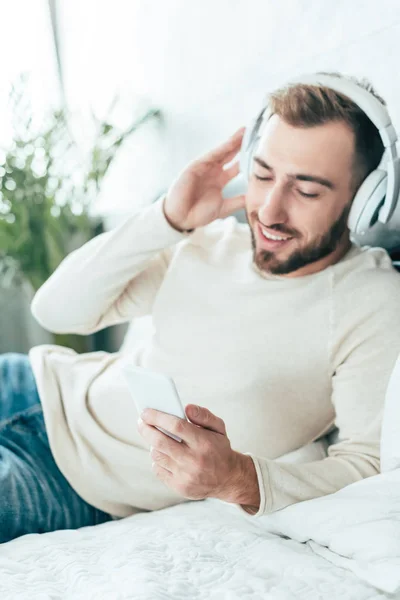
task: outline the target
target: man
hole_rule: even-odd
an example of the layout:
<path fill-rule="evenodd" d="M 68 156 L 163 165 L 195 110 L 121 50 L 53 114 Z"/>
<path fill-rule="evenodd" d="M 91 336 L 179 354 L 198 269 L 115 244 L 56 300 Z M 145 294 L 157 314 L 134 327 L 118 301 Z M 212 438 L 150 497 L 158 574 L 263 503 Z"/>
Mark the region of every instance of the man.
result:
<path fill-rule="evenodd" d="M 382 408 L 388 379 L 400 350 L 400 279 L 384 249 L 355 247 L 350 241 L 347 218 L 356 189 L 381 160 L 383 146 L 376 128 L 353 102 L 330 89 L 298 85 L 277 90 L 269 99 L 272 114 L 258 146 L 246 195 L 223 201 L 221 190 L 239 171 L 237 163 L 224 170 L 240 150 L 243 128 L 220 146 L 188 165 L 172 184 L 164 198 L 128 218 L 119 228 L 98 236 L 68 256 L 33 298 L 32 311 L 37 320 L 50 331 L 88 334 L 109 325 L 152 314 L 155 334 L 133 355 L 100 352 L 78 355 L 66 348 L 42 346 L 31 349 L 29 363 L 25 357 L 3 357 L 1 426 L 0 533 L 3 541 L 27 532 L 88 525 L 143 510 L 154 510 L 191 499 L 219 498 L 256 517 L 304 500 L 335 492 L 344 486 L 379 472 L 379 440 Z M 168 374 L 174 378 L 190 423 L 155 410 L 138 416 L 120 368 L 126 361 Z M 336 426 L 340 439 L 330 447 L 326 458 L 295 465 L 274 460 L 331 432 Z M 231 214 L 244 206 L 249 224 L 239 224 Z M 159 431 L 156 425 L 184 439 L 181 444 Z M 13 376 L 24 389 L 8 392 Z M 25 382 L 15 375 L 17 368 L 26 376 Z"/>

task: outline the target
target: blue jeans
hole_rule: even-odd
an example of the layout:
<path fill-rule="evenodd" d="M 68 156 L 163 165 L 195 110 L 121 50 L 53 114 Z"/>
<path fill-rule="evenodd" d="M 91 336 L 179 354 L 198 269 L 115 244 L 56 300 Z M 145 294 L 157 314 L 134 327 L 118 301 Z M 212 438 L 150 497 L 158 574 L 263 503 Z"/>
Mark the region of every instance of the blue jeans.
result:
<path fill-rule="evenodd" d="M 86 503 L 73 489 L 57 467 L 50 449 L 43 417 L 42 409 L 29 359 L 24 355 L 11 353 L 0 355 L 0 544 L 28 533 L 42 533 L 62 529 L 74 529 L 85 526 L 98 524 L 111 520 L 111 516 Z"/>

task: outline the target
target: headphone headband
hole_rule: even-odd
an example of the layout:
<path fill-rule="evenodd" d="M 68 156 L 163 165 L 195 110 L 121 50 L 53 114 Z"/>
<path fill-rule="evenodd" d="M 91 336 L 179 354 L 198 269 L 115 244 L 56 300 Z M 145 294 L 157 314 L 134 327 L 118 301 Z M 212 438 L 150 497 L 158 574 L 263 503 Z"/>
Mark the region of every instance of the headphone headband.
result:
<path fill-rule="evenodd" d="M 307 74 L 291 80 L 288 85 L 294 85 L 301 84 L 327 87 L 350 98 L 370 119 L 379 131 L 388 129 L 391 133 L 386 136 L 384 141 L 385 147 L 391 144 L 397 140 L 397 135 L 392 125 L 391 119 L 387 110 L 386 106 L 381 103 L 374 95 L 351 80 L 341 78 L 331 75 Z"/>

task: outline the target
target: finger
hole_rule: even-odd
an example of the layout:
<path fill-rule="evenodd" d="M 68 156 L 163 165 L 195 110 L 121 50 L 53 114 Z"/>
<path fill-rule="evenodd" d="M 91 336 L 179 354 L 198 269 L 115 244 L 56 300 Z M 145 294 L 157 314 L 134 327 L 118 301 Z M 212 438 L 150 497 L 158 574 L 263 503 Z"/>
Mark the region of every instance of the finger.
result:
<path fill-rule="evenodd" d="M 226 430 L 224 421 L 220 418 L 215 415 L 205 407 L 201 407 L 191 404 L 187 405 L 185 410 L 187 415 L 193 423 L 200 425 L 205 428 L 220 434 L 226 435 Z"/>
<path fill-rule="evenodd" d="M 177 467 L 177 463 L 169 455 L 164 453 L 153 447 L 150 447 L 150 455 L 153 462 L 151 463 L 154 464 L 154 462 L 157 466 L 166 469 L 172 473 Z"/>
<path fill-rule="evenodd" d="M 169 470 L 157 465 L 157 463 L 153 462 L 152 465 L 152 470 L 158 479 L 164 483 L 169 486 L 171 486 L 171 482 L 173 482 L 174 476 Z"/>
<path fill-rule="evenodd" d="M 225 184 L 235 177 L 240 173 L 240 161 L 236 161 L 232 166 L 228 168 L 223 170 L 223 184 Z"/>
<path fill-rule="evenodd" d="M 245 127 L 242 127 L 234 133 L 229 139 L 202 157 L 202 161 L 203 160 L 207 162 L 224 163 L 229 162 L 235 155 L 239 150 L 241 146 L 245 130 Z"/>
<path fill-rule="evenodd" d="M 177 436 L 187 443 L 193 438 L 193 429 L 190 424 L 185 420 L 158 410 L 148 408 L 141 414 L 141 418 L 149 425 L 160 427 L 169 432 Z"/>
<path fill-rule="evenodd" d="M 224 218 L 239 210 L 245 208 L 246 202 L 245 203 L 246 197 L 245 195 L 240 195 L 224 200 L 220 213 L 220 218 Z"/>
<path fill-rule="evenodd" d="M 182 453 L 182 444 L 160 431 L 153 426 L 146 423 L 140 418 L 138 421 L 138 429 L 140 434 L 148 443 L 152 447 L 169 456 L 174 460 L 178 460 Z"/>

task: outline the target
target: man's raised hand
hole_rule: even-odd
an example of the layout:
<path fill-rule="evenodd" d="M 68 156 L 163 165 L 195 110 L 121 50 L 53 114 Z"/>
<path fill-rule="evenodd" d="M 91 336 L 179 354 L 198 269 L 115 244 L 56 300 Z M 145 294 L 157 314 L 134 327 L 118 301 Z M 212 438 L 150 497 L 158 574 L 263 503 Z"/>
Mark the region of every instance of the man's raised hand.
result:
<path fill-rule="evenodd" d="M 240 149 L 245 129 L 242 127 L 226 141 L 201 157 L 190 163 L 179 175 L 170 186 L 164 201 L 164 213 L 169 223 L 176 229 L 182 231 L 193 229 L 206 225 L 219 218 L 223 218 L 244 207 L 245 201 L 245 195 L 240 195 L 227 199 L 222 198 L 222 190 L 229 181 L 239 174 L 239 160 L 225 170 L 223 166 L 231 162 Z"/>

